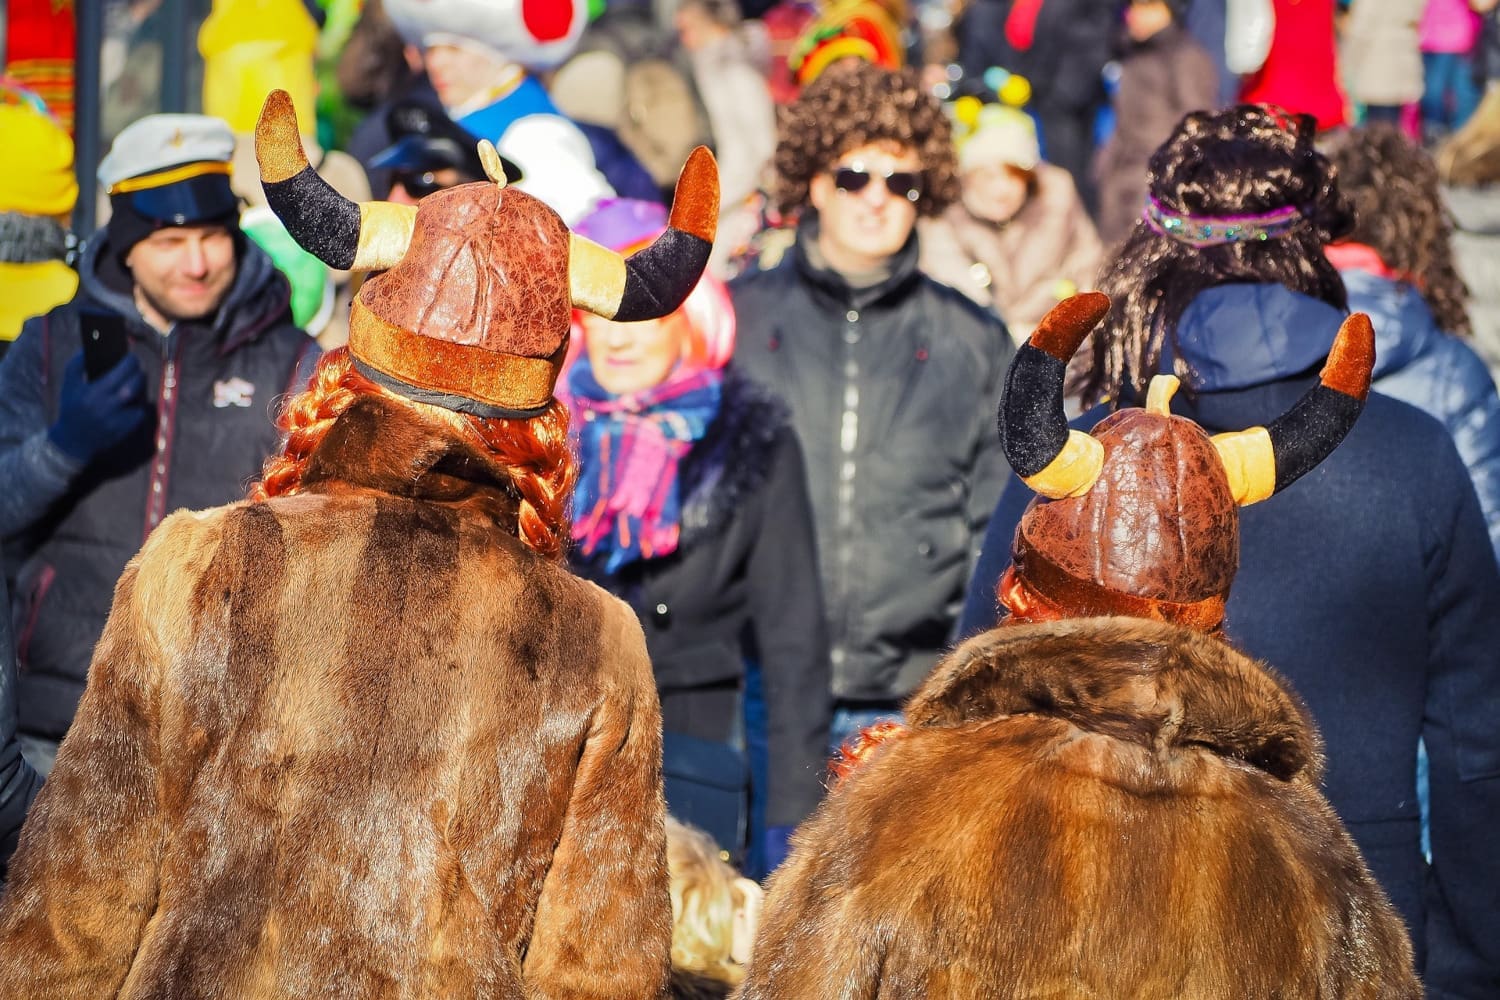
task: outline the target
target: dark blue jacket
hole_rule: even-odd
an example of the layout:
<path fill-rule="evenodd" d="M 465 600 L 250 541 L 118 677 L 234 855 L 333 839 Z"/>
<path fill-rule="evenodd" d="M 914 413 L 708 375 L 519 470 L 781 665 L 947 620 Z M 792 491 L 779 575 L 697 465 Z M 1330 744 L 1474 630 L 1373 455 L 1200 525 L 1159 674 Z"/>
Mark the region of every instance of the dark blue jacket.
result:
<path fill-rule="evenodd" d="M 22 756 L 18 736 L 17 673 L 8 615 L 0 613 L 0 871 L 4 871 L 17 845 L 19 833 L 31 804 L 41 785 L 40 777 Z M 0 574 L 0 612 L 8 605 L 8 597 L 3 574 Z"/>
<path fill-rule="evenodd" d="M 1374 394 L 1352 432 L 1326 462 L 1273 498 L 1241 511 L 1241 565 L 1228 606 L 1229 640 L 1282 672 L 1306 701 L 1323 731 L 1328 758 L 1325 792 L 1412 932 L 1431 998 L 1476 998 L 1500 996 L 1500 599 L 1500 576 L 1469 474 L 1442 424 L 1408 405 Z M 1172 408 L 1215 432 L 1266 424 L 1287 410 L 1314 380 L 1319 359 L 1305 364 L 1307 354 L 1327 351 L 1342 315 L 1329 306 L 1274 286 L 1224 286 L 1205 292 L 1184 317 L 1178 334 L 1185 359 L 1213 374 L 1174 399 Z M 1009 562 L 1011 539 L 1031 494 L 1012 479 L 993 517 L 960 628 L 965 636 L 995 623 L 995 585 Z M 1416 780 L 1417 740 L 1424 740 L 1430 760 L 1431 867 L 1423 860 Z M 1277 373 L 1271 348 L 1279 343 L 1296 366 Z M 1107 413 L 1102 406 L 1079 417 L 1074 426 L 1089 428 Z"/>
<path fill-rule="evenodd" d="M 210 321 L 178 323 L 166 337 L 147 326 L 133 303 L 132 282 L 109 247 L 107 229 L 91 242 L 80 269 L 81 285 L 76 299 L 30 321 L 0 364 L 0 526 L 13 581 L 11 609 L 20 674 L 20 726 L 25 734 L 58 742 L 68 729 L 84 686 L 93 648 L 104 628 L 118 577 L 155 525 L 174 509 L 206 509 L 241 498 L 281 439 L 273 416 L 284 395 L 303 386 L 319 353 L 316 343 L 292 323 L 288 285 L 263 251 L 247 240 L 239 240 L 236 278 L 223 303 Z M 108 455 L 83 468 L 49 440 L 46 429 L 56 420 L 64 368 L 80 350 L 79 305 L 84 302 L 125 316 L 131 351 L 145 370 L 156 418 Z"/>
<path fill-rule="evenodd" d="M 1370 314 L 1376 334 L 1375 388 L 1378 392 L 1414 405 L 1439 419 L 1448 428 L 1473 480 L 1494 547 L 1500 555 L 1500 397 L 1486 365 L 1469 345 L 1439 328 L 1423 296 L 1409 285 L 1352 268 L 1341 272 L 1348 292 L 1350 309 Z"/>

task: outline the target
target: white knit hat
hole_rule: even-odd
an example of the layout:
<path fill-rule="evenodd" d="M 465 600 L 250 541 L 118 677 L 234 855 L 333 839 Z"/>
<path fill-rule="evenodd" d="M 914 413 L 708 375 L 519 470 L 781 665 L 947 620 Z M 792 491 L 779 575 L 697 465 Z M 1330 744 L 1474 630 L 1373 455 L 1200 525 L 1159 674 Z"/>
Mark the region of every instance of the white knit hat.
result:
<path fill-rule="evenodd" d="M 385 0 L 384 9 L 404 40 L 423 49 L 438 44 L 476 45 L 500 57 L 534 70 L 550 69 L 565 61 L 574 50 L 588 20 L 587 0 Z"/>
<path fill-rule="evenodd" d="M 1034 120 L 1023 111 L 1008 106 L 988 104 L 980 113 L 975 130 L 958 145 L 959 170 L 962 174 L 980 166 L 1002 164 L 1029 171 L 1035 169 L 1041 161 L 1040 147 Z"/>

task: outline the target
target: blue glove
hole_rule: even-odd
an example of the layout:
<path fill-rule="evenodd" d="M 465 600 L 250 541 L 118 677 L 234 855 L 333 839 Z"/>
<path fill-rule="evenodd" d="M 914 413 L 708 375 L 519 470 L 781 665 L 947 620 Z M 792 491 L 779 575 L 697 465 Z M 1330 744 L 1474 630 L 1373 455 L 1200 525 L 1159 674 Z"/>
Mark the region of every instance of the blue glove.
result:
<path fill-rule="evenodd" d="M 767 827 L 762 836 L 762 855 L 767 875 L 775 871 L 787 857 L 790 851 L 790 839 L 796 827 L 792 826 Z"/>
<path fill-rule="evenodd" d="M 138 431 L 152 414 L 152 407 L 146 395 L 146 376 L 138 360 L 129 354 L 96 381 L 87 381 L 81 351 L 67 363 L 61 388 L 58 418 L 48 430 L 48 436 L 52 443 L 71 458 L 86 464 L 109 451 Z"/>

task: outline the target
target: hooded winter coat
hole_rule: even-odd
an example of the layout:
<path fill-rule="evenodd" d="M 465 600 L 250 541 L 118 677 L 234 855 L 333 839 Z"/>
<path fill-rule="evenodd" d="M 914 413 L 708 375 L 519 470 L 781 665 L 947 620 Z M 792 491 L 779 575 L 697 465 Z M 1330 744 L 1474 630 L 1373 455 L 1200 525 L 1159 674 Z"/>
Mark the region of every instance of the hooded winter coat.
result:
<path fill-rule="evenodd" d="M 1362 270 L 1347 269 L 1341 272 L 1348 292 L 1350 310 L 1369 313 L 1376 332 L 1376 355 L 1373 388 L 1383 394 L 1411 404 L 1439 419 L 1447 427 L 1469 471 L 1498 557 L 1500 553 L 1500 394 L 1483 362 L 1464 340 L 1439 329 L 1423 296 L 1408 284 Z"/>
<path fill-rule="evenodd" d="M 798 833 L 791 858 L 772 880 L 742 1000 L 825 997 L 936 998 L 959 1000 L 1049 997 L 1235 998 L 1314 997 L 1391 1000 L 1420 997 L 1404 929 L 1317 788 L 1321 759 L 1319 736 L 1305 708 L 1271 672 L 1217 639 L 1165 624 L 1130 618 L 1098 618 L 996 629 L 970 640 L 943 661 L 906 705 L 910 729 L 875 750 Z"/>
<path fill-rule="evenodd" d="M 146 324 L 134 303 L 131 280 L 110 246 L 108 228 L 87 247 L 77 298 L 30 322 L 0 364 L 0 523 L 14 582 L 11 607 L 21 678 L 19 697 L 23 733 L 55 742 L 65 734 L 81 694 L 90 657 L 104 627 L 115 582 L 147 535 L 173 510 L 206 508 L 239 499 L 280 441 L 274 418 L 279 399 L 304 384 L 320 352 L 316 343 L 292 323 L 289 287 L 266 254 L 245 237 L 237 238 L 237 275 L 212 321 L 177 323 L 165 337 Z M 80 350 L 80 308 L 103 310 L 124 317 L 131 351 L 147 374 L 148 396 L 157 416 L 108 455 L 85 467 L 62 452 L 46 435 L 56 418 L 66 365 Z"/>
<path fill-rule="evenodd" d="M 1240 566 L 1227 607 L 1225 633 L 1240 648 L 1275 665 L 1311 707 L 1327 743 L 1326 795 L 1409 929 L 1430 998 L 1488 997 L 1500 992 L 1500 855 L 1493 843 L 1500 821 L 1500 726 L 1500 574 L 1474 487 L 1449 433 L 1437 420 L 1406 404 L 1373 392 L 1350 434 L 1320 466 L 1271 498 L 1241 510 Z M 1193 375 L 1171 407 L 1214 433 L 1267 425 L 1289 410 L 1314 381 L 1343 316 L 1336 308 L 1278 285 L 1223 285 L 1201 292 L 1179 321 L 1175 339 Z M 996 619 L 996 585 L 1008 565 L 1015 528 L 1034 493 L 1013 479 L 992 518 L 961 625 L 961 635 L 989 627 Z M 1419 740 L 1429 757 L 1431 863 L 1424 857 L 1415 765 Z M 1087 431 L 1109 412 L 1101 405 L 1072 424 Z"/>
<path fill-rule="evenodd" d="M 0 915 L 0 996 L 6 1000 L 192 997 L 429 1000 L 461 998 L 655 1000 L 666 985 L 670 936 L 657 702 L 641 630 L 629 608 L 520 544 L 507 475 L 450 431 L 394 400 L 365 396 L 339 418 L 309 460 L 302 494 L 169 517 L 124 572 L 75 723 L 24 828 Z"/>
<path fill-rule="evenodd" d="M 1003 319 L 1012 337 L 1022 343 L 1049 309 L 1076 290 L 1094 287 L 1103 247 L 1069 173 L 1058 166 L 1042 162 L 1035 168 L 1035 190 L 1012 220 L 999 225 L 977 217 L 960 203 L 950 206 L 940 217 L 919 220 L 920 266 L 930 276 L 963 292 L 978 304 L 992 309 Z"/>

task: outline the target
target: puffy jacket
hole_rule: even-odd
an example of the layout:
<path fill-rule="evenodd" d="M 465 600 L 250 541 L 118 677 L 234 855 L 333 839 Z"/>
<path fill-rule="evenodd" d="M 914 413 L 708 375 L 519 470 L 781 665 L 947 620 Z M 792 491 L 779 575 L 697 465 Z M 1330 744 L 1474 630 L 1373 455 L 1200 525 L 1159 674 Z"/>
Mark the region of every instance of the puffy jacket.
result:
<path fill-rule="evenodd" d="M 1500 823 L 1500 625 L 1500 576 L 1473 486 L 1451 438 L 1438 421 L 1408 404 L 1373 393 L 1351 433 L 1323 463 L 1274 497 L 1241 510 L 1241 561 L 1227 608 L 1226 633 L 1235 646 L 1275 667 L 1304 699 L 1324 733 L 1327 755 L 1325 793 L 1411 932 L 1430 998 L 1475 1000 L 1500 995 L 1500 857 L 1493 836 Z M 1214 432 L 1264 425 L 1287 411 L 1312 383 L 1343 316 L 1329 305 L 1274 285 L 1225 285 L 1206 290 L 1189 307 L 1176 330 L 1177 349 L 1194 374 L 1171 408 Z M 965 610 L 962 634 L 969 635 L 996 621 L 996 585 L 1010 561 L 1011 538 L 1032 493 L 1012 480 L 995 512 Z M 1431 864 L 1424 857 L 1415 765 L 1419 740 L 1429 755 Z M 1101 405 L 1073 424 L 1087 430 L 1108 413 Z"/>
<path fill-rule="evenodd" d="M 1349 296 L 1349 309 L 1370 314 L 1376 333 L 1375 389 L 1415 406 L 1438 418 L 1448 428 L 1473 481 L 1495 550 L 1500 554 L 1500 396 L 1483 361 L 1468 344 L 1439 329 L 1424 298 L 1409 285 L 1361 270 L 1341 271 Z"/>
<path fill-rule="evenodd" d="M 75 300 L 29 322 L 0 365 L 0 521 L 13 578 L 11 609 L 20 671 L 21 731 L 56 742 L 66 733 L 84 686 L 88 664 L 110 608 L 115 582 L 151 530 L 172 510 L 209 508 L 242 497 L 280 441 L 272 416 L 282 397 L 304 383 L 318 354 L 317 344 L 291 323 L 289 287 L 264 252 L 247 240 L 238 240 L 238 270 L 232 287 L 211 323 L 181 322 L 165 337 L 146 324 L 133 303 L 130 280 L 109 247 L 107 228 L 87 249 L 81 269 L 81 290 Z M 101 461 L 82 468 L 47 439 L 46 428 L 55 420 L 65 366 L 80 348 L 79 303 L 125 316 L 131 350 L 146 371 L 157 420 Z"/>
<path fill-rule="evenodd" d="M 774 270 L 746 275 L 730 286 L 740 322 L 735 361 L 742 370 L 784 397 L 803 448 L 814 512 L 825 603 L 829 617 L 834 695 L 845 700 L 890 701 L 913 691 L 946 647 L 962 601 L 963 587 L 990 512 L 1009 471 L 993 427 L 1003 379 L 1015 349 L 1002 323 L 957 292 L 919 273 L 916 235 L 892 260 L 890 274 L 873 286 L 853 289 L 839 274 L 811 262 L 806 248 L 816 243 L 816 220 L 801 225 L 796 244 Z"/>
<path fill-rule="evenodd" d="M 1500 184 L 1476 188 L 1444 188 L 1443 195 L 1456 223 L 1452 243 L 1455 266 L 1470 291 L 1468 313 L 1473 329 L 1473 346 L 1485 360 L 1494 379 L 1500 380 Z"/>

